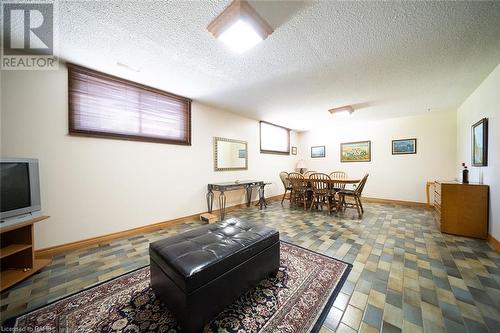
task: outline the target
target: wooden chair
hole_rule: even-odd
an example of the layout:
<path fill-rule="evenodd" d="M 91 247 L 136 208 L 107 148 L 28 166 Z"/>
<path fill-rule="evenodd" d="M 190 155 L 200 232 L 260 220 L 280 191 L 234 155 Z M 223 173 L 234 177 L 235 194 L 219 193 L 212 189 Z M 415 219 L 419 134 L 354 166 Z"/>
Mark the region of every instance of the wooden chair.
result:
<path fill-rule="evenodd" d="M 330 173 L 329 177 L 333 180 L 340 179 L 347 179 L 347 173 L 342 171 L 335 171 L 331 173 Z M 336 189 L 344 189 L 345 187 L 345 183 L 333 183 L 332 187 L 333 186 Z"/>
<path fill-rule="evenodd" d="M 282 171 L 279 175 L 284 187 L 285 191 L 282 198 L 281 204 L 282 206 L 285 199 L 291 200 L 291 193 L 288 195 L 290 196 L 286 197 L 287 193 L 287 192 L 291 192 L 291 191 L 292 189 L 290 182 L 288 178 L 289 174 L 288 172 Z"/>
<path fill-rule="evenodd" d="M 321 204 L 321 208 L 326 201 L 327 204 L 328 212 L 331 212 L 332 194 L 330 183 L 330 178 L 327 174 L 321 173 L 314 173 L 309 176 L 309 181 L 311 185 L 312 193 L 312 200 L 310 208 L 311 211 L 315 204 L 318 208 Z"/>
<path fill-rule="evenodd" d="M 361 201 L 361 197 L 363 189 L 366 183 L 367 179 L 369 175 L 366 174 L 354 190 L 345 189 L 338 191 L 339 197 L 339 204 L 343 209 L 348 208 L 357 208 L 359 218 L 361 218 L 364 212 L 364 210 Z M 351 197 L 354 199 L 354 203 L 348 202 L 344 199 L 347 197 Z"/>
<path fill-rule="evenodd" d="M 305 179 L 309 178 L 310 175 L 318 172 L 314 171 L 306 171 L 303 175 Z"/>
<path fill-rule="evenodd" d="M 293 172 L 288 175 L 292 190 L 291 191 L 291 197 L 290 202 L 296 204 L 303 204 L 304 210 L 308 209 L 307 208 L 307 199 L 309 187 L 307 182 L 304 178 L 300 173 Z"/>

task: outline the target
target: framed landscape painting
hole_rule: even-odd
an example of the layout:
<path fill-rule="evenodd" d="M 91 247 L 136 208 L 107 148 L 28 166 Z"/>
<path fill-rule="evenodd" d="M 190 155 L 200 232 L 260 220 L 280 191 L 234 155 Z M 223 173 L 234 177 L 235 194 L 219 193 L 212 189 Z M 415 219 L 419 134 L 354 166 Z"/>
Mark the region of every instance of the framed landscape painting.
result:
<path fill-rule="evenodd" d="M 340 151 L 341 157 L 341 162 L 371 162 L 371 141 L 358 141 L 360 142 L 355 142 L 341 143 Z"/>
<path fill-rule="evenodd" d="M 488 118 L 483 118 L 472 126 L 472 166 L 487 166 L 487 159 L 488 137 Z"/>
<path fill-rule="evenodd" d="M 416 137 L 411 139 L 404 139 L 392 140 L 392 154 L 394 155 L 415 154 L 416 154 L 417 150 L 417 141 Z"/>
<path fill-rule="evenodd" d="M 326 156 L 325 147 L 326 146 L 312 146 L 311 149 L 311 158 L 321 158 Z"/>

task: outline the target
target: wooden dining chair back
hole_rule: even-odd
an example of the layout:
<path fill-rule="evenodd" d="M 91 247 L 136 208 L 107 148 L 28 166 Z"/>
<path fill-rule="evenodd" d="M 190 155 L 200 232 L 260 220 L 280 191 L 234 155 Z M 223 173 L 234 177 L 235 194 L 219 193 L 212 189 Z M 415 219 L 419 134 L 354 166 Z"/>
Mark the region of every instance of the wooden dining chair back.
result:
<path fill-rule="evenodd" d="M 308 178 L 311 185 L 312 195 L 312 202 L 310 207 L 310 211 L 316 205 L 319 210 L 319 206 L 323 207 L 323 204 L 327 204 L 328 208 L 328 212 L 330 212 L 331 208 L 332 199 L 332 195 L 330 183 L 330 178 L 327 174 L 321 173 L 313 173 Z"/>
<path fill-rule="evenodd" d="M 349 190 L 345 189 L 338 192 L 339 196 L 340 203 L 343 208 L 357 208 L 359 218 L 361 218 L 364 213 L 364 209 L 361 200 L 362 192 L 367 181 L 369 174 L 366 174 L 358 184 L 354 190 Z M 345 197 L 349 197 L 353 198 L 354 202 L 347 202 Z"/>
<path fill-rule="evenodd" d="M 289 173 L 284 171 L 281 171 L 279 175 L 284 187 L 284 193 L 281 201 L 281 205 L 283 205 L 284 200 L 286 199 L 290 200 L 290 196 L 291 195 L 287 196 L 287 192 L 291 192 L 291 184 L 289 178 L 288 180 Z"/>
<path fill-rule="evenodd" d="M 307 180 L 299 173 L 293 172 L 288 175 L 288 180 L 290 181 L 291 189 L 291 197 L 290 201 L 294 204 L 302 204 L 305 211 L 307 208 L 307 198 L 309 189 Z"/>
<path fill-rule="evenodd" d="M 333 171 L 335 172 L 331 172 L 330 175 L 329 175 L 332 180 L 341 179 L 347 179 L 347 173 L 342 171 Z M 338 183 L 333 182 L 331 186 L 335 189 L 344 189 L 345 187 L 345 183 L 340 182 Z"/>
<path fill-rule="evenodd" d="M 367 181 L 369 174 L 366 174 L 359 183 L 354 191 L 356 195 L 360 198 L 361 198 L 362 192 Z"/>
<path fill-rule="evenodd" d="M 329 184 L 330 178 L 327 174 L 321 173 L 314 173 L 310 175 L 308 179 L 311 185 L 312 192 L 313 191 L 318 191 L 316 192 L 326 191 L 330 189 L 330 185 Z"/>
<path fill-rule="evenodd" d="M 309 178 L 310 175 L 318 172 L 314 171 L 306 171 L 303 175 L 305 179 Z"/>

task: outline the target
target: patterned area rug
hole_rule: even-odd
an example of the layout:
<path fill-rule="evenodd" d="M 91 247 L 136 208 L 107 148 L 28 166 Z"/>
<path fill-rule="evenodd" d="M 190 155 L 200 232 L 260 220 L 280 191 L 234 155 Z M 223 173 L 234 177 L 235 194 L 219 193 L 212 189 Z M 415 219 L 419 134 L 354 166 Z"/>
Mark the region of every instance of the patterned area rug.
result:
<path fill-rule="evenodd" d="M 245 293 L 204 328 L 204 332 L 285 332 L 294 333 L 319 331 L 331 305 L 350 271 L 351 265 L 306 249 L 281 241 L 281 259 L 279 273 L 264 280 L 258 286 Z M 35 332 L 163 332 L 174 333 L 180 331 L 175 319 L 168 309 L 161 304 L 150 287 L 149 267 L 145 267 L 85 290 L 7 321 L 3 328 L 12 331 Z"/>

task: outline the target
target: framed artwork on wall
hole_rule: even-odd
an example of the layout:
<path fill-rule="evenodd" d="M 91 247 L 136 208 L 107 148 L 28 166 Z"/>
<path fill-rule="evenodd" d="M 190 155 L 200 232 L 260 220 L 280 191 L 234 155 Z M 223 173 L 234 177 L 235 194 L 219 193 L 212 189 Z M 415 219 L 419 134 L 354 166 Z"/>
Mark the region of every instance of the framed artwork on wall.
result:
<path fill-rule="evenodd" d="M 297 155 L 297 147 L 292 146 L 292 147 L 291 151 L 292 155 Z"/>
<path fill-rule="evenodd" d="M 311 149 L 311 158 L 324 158 L 326 155 L 326 151 L 325 146 L 312 146 Z"/>
<path fill-rule="evenodd" d="M 340 151 L 341 157 L 341 162 L 371 162 L 371 141 L 359 141 L 356 142 L 341 143 Z"/>
<path fill-rule="evenodd" d="M 472 126 L 472 166 L 487 166 L 488 139 L 488 118 L 483 118 Z"/>
<path fill-rule="evenodd" d="M 392 140 L 392 154 L 395 155 L 416 154 L 417 150 L 417 141 L 416 137 L 411 139 L 402 139 Z"/>

